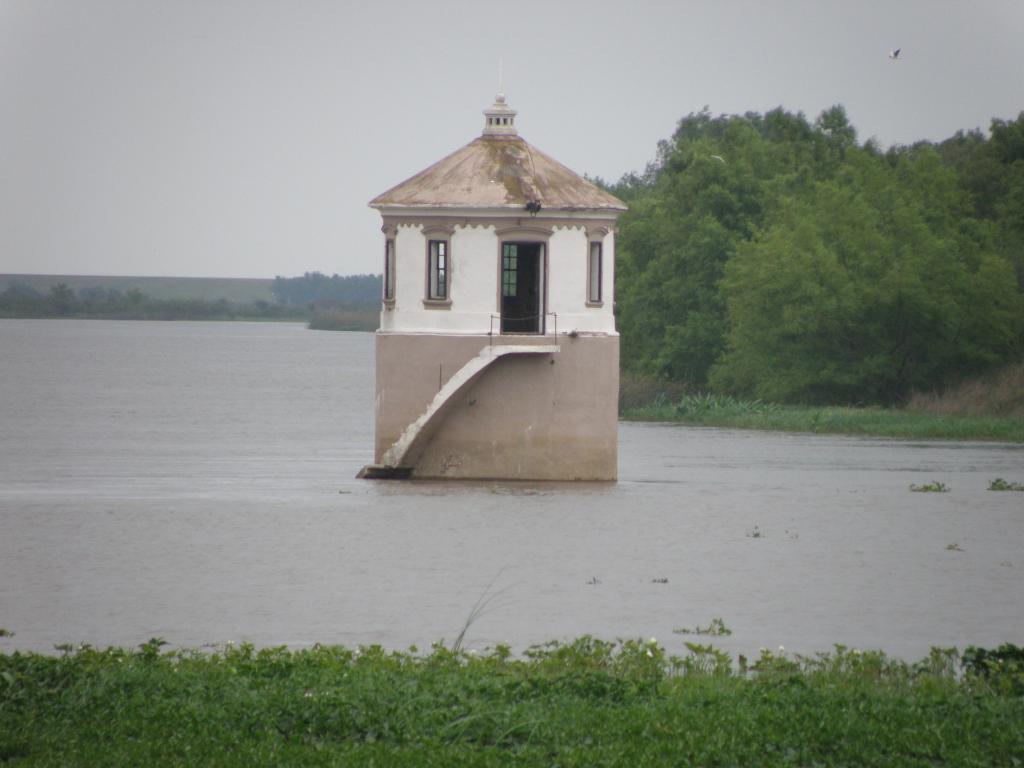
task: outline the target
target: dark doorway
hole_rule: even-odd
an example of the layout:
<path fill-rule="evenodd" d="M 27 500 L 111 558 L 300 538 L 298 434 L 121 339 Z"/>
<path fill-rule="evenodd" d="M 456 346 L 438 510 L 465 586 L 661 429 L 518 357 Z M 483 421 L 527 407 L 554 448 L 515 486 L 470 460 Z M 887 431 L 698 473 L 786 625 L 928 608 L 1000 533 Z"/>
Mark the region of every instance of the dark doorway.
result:
<path fill-rule="evenodd" d="M 542 300 L 541 281 L 543 245 L 538 243 L 502 243 L 501 315 L 501 333 L 537 334 L 542 332 Z"/>

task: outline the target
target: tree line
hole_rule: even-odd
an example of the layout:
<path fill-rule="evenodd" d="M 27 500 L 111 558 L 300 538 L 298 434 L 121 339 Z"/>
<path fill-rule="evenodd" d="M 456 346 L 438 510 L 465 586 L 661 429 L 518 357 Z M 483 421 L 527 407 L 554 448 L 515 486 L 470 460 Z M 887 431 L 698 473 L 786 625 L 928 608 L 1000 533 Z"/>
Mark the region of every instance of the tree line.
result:
<path fill-rule="evenodd" d="M 271 290 L 276 300 L 288 306 L 309 306 L 346 308 L 350 309 L 379 307 L 382 291 L 382 276 L 373 274 L 341 276 L 335 274 L 329 277 L 319 272 L 306 272 L 303 276 L 290 278 L 277 276 L 272 285 Z"/>
<path fill-rule="evenodd" d="M 607 188 L 631 206 L 621 218 L 617 246 L 617 306 L 624 369 L 679 382 L 691 388 L 782 402 L 896 404 L 910 395 L 1023 357 L 1024 334 L 1024 112 L 1015 121 L 993 120 L 988 136 L 979 131 L 961 132 L 940 143 L 923 142 L 882 151 L 873 140 L 861 143 L 842 106 L 834 106 L 813 121 L 780 108 L 763 114 L 713 116 L 706 110 L 682 118 L 672 138 L 659 144 L 656 159 L 640 174 L 629 174 Z"/>
<path fill-rule="evenodd" d="M 263 319 L 272 320 L 299 320 L 307 318 L 308 312 L 281 304 L 264 301 L 232 302 L 225 299 L 210 300 L 190 298 L 157 299 L 136 288 L 126 291 L 98 286 L 83 287 L 76 291 L 65 283 L 52 284 L 46 292 L 14 279 L 0 295 L 0 317 L 42 318 L 67 317 L 106 319 L 199 320 Z"/>
<path fill-rule="evenodd" d="M 125 291 L 96 285 L 74 289 L 65 283 L 57 283 L 44 292 L 23 281 L 12 280 L 0 295 L 0 317 L 75 317 L 108 319 L 203 320 L 259 319 L 276 320 L 315 320 L 324 326 L 332 316 L 345 315 L 345 329 L 372 330 L 377 326 L 370 310 L 375 311 L 380 301 L 381 279 L 380 275 L 337 276 L 327 277 L 317 271 L 293 278 L 277 277 L 272 286 L 273 301 L 258 300 L 246 302 L 189 298 L 156 298 L 137 288 Z"/>

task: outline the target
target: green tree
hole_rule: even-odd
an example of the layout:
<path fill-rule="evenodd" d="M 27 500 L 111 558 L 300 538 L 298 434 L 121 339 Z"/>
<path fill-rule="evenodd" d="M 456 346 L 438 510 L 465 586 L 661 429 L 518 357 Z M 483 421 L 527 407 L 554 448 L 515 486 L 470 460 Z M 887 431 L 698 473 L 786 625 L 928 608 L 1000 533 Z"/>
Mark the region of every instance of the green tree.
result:
<path fill-rule="evenodd" d="M 969 193 L 976 216 L 995 225 L 995 246 L 1014 265 L 1020 290 L 1024 290 L 1024 111 L 1014 120 L 992 119 L 990 126 L 991 139 L 987 139 L 980 131 L 960 132 L 937 146 L 943 160 L 957 172 L 961 185 Z"/>
<path fill-rule="evenodd" d="M 711 365 L 724 347 L 727 313 L 717 286 L 738 242 L 751 236 L 761 222 L 766 194 L 765 180 L 775 177 L 778 164 L 792 161 L 778 156 L 761 134 L 760 117 L 713 117 L 706 111 L 683 118 L 671 142 L 660 143 L 656 162 L 641 177 L 629 176 L 614 190 L 629 200 L 631 209 L 623 218 L 618 243 L 617 287 L 619 323 L 627 342 L 622 346 L 625 367 L 703 385 Z"/>
<path fill-rule="evenodd" d="M 917 387 L 936 387 L 951 370 L 974 370 L 1008 358 L 1021 331 L 1022 303 L 1008 262 L 990 250 L 986 230 L 960 227 L 967 204 L 954 175 L 929 147 L 898 156 L 893 172 L 868 153 L 850 155 L 836 181 L 817 183 L 810 197 L 781 199 L 771 218 L 772 224 L 758 237 L 742 245 L 727 269 L 723 286 L 730 318 L 729 347 L 715 366 L 711 381 L 715 388 L 780 401 L 827 402 L 896 402 Z"/>

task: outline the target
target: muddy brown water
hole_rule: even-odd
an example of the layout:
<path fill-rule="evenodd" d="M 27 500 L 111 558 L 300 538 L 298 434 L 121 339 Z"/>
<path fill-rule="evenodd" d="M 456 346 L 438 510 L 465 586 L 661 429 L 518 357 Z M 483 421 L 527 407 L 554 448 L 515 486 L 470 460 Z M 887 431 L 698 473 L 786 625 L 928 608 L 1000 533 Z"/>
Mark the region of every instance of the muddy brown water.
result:
<path fill-rule="evenodd" d="M 683 653 L 683 641 L 709 641 L 733 653 L 756 654 L 759 647 L 816 653 L 840 643 L 916 660 L 932 647 L 1024 641 L 1024 494 L 985 490 L 995 477 L 1024 482 L 1024 446 L 983 443 L 916 442 L 621 423 L 619 482 L 612 485 L 355 481 L 356 471 L 372 459 L 373 345 L 370 334 L 313 332 L 292 324 L 104 322 L 0 319 L 0 626 L 15 633 L 0 648 L 51 651 L 56 643 L 131 646 L 158 635 L 180 647 L 248 641 L 259 645 L 372 644 L 398 649 L 454 639 L 481 595 L 491 599 L 466 633 L 469 647 L 481 649 L 503 641 L 520 650 L 533 643 L 580 636 L 655 638 L 671 652 Z M 707 639 L 672 632 L 707 625 L 718 616 L 733 634 Z M 909 485 L 944 482 L 949 493 L 912 493 Z"/>

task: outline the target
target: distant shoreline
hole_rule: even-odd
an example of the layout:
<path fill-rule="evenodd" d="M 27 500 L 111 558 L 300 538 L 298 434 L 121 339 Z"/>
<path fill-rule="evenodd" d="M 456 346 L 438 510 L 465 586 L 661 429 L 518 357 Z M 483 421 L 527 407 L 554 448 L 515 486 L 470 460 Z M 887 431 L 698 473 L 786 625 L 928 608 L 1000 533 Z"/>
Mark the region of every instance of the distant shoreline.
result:
<path fill-rule="evenodd" d="M 380 277 L 371 275 L 346 277 L 307 273 L 300 277 L 267 279 L 257 278 L 148 277 L 73 275 L 0 275 L 0 318 L 41 319 L 49 318 L 118 320 L 261 321 L 306 322 L 312 329 L 369 331 L 377 329 Z"/>
<path fill-rule="evenodd" d="M 101 288 L 126 292 L 136 289 L 156 299 L 197 299 L 239 301 L 274 300 L 271 291 L 274 278 L 233 278 L 126 276 L 25 274 L 3 273 L 0 277 L 0 294 L 13 284 L 23 284 L 37 291 L 45 292 L 55 285 L 64 284 L 77 293 L 82 290 Z"/>
<path fill-rule="evenodd" d="M 310 312 L 301 310 L 295 314 L 276 316 L 240 313 L 226 315 L 196 316 L 178 315 L 151 315 L 139 314 L 129 315 L 107 314 L 75 314 L 63 315 L 54 313 L 42 314 L 12 314 L 0 313 L 0 320 L 77 320 L 122 321 L 183 322 L 272 322 L 301 323 L 311 330 L 361 332 L 373 332 L 377 330 L 378 320 L 378 312 Z"/>

